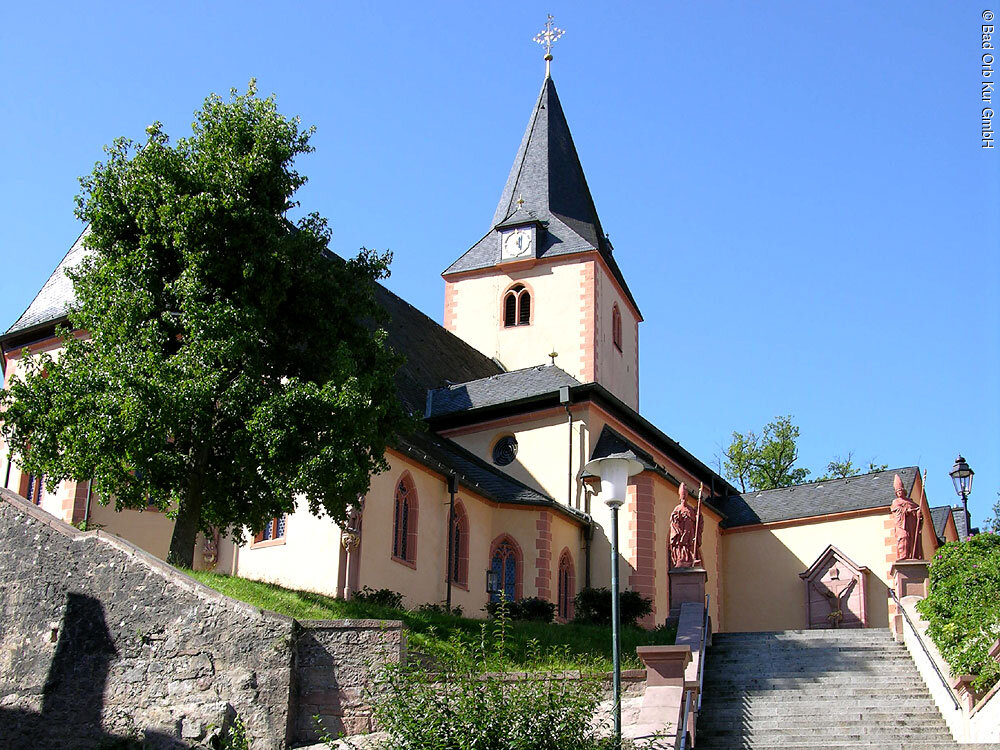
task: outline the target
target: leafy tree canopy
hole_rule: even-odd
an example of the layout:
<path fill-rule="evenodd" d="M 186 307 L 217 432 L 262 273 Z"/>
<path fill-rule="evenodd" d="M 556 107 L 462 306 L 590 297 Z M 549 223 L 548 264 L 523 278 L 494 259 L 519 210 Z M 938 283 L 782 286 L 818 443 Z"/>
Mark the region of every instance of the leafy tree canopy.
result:
<path fill-rule="evenodd" d="M 777 417 L 763 428 L 760 434 L 749 431 L 745 433 L 733 432 L 731 441 L 724 452 L 724 469 L 728 478 L 738 484 L 743 492 L 773 489 L 800 483 L 810 474 L 808 469 L 794 467 L 798 460 L 798 450 L 796 442 L 799 436 L 799 428 L 793 424 L 791 415 Z"/>
<path fill-rule="evenodd" d="M 853 465 L 853 452 L 848 452 L 846 459 L 836 455 L 834 460 L 828 463 L 827 468 L 827 473 L 815 481 L 821 481 L 833 479 L 839 479 L 857 476 L 863 472 L 868 473 L 883 471 L 887 469 L 889 465 L 883 464 L 876 464 L 874 458 L 869 461 L 867 468 Z"/>
<path fill-rule="evenodd" d="M 104 502 L 113 497 L 119 508 L 157 507 L 176 516 L 169 561 L 191 565 L 196 531 L 215 527 L 234 535 L 259 530 L 269 518 L 292 511 L 301 496 L 311 512 L 343 520 L 346 506 L 368 490 L 370 474 L 385 469 L 384 446 L 410 423 L 397 400 L 393 379 L 400 360 L 385 346 L 384 313 L 374 299 L 374 281 L 388 275 L 389 255 L 365 250 L 346 262 L 329 253 L 326 221 L 312 213 L 293 225 L 284 218 L 305 178 L 292 167 L 296 156 L 310 152 L 311 129 L 278 113 L 273 97 L 258 98 L 253 80 L 244 95 L 233 90 L 228 101 L 212 94 L 196 114 L 192 135 L 171 143 L 158 122 L 149 127 L 144 144 L 120 138 L 105 148 L 107 159 L 82 180 L 76 215 L 88 225 L 86 259 L 70 274 L 77 297 L 60 355 L 27 358 L 23 375 L 3 395 L 4 435 L 23 468 L 55 484 L 64 479 L 89 479 Z"/>

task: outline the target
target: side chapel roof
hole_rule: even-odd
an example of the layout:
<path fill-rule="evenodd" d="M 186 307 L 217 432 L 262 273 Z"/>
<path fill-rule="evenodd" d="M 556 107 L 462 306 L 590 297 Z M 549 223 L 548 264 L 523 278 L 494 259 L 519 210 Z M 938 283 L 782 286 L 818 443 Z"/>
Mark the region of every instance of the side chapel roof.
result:
<path fill-rule="evenodd" d="M 941 544 L 945 543 L 945 530 L 948 518 L 952 513 L 952 508 L 949 506 L 937 506 L 929 509 L 934 529 L 935 535 Z"/>
<path fill-rule="evenodd" d="M 727 528 L 795 519 L 889 506 L 894 499 L 893 476 L 899 474 L 908 492 L 912 492 L 918 472 L 918 467 L 910 466 L 840 479 L 825 480 L 783 488 L 733 495 L 720 502 L 720 509 L 726 517 L 723 526 Z"/>
<path fill-rule="evenodd" d="M 443 275 L 491 267 L 501 262 L 498 228 L 537 221 L 544 227 L 536 257 L 543 258 L 595 250 L 600 253 L 628 300 L 638 311 L 638 306 L 613 255 L 613 248 L 603 229 L 553 81 L 546 77 L 505 185 L 488 233 L 478 242 L 444 271 Z"/>

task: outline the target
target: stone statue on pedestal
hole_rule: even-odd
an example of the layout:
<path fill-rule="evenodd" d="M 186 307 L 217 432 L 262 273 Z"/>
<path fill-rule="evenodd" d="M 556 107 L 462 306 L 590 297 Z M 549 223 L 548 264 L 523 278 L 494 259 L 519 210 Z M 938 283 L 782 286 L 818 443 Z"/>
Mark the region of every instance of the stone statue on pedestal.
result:
<path fill-rule="evenodd" d="M 692 568 L 700 561 L 700 551 L 703 527 L 703 522 L 700 515 L 687 504 L 687 492 L 685 484 L 681 482 L 679 490 L 680 502 L 672 512 L 670 518 L 670 529 L 669 548 L 672 568 Z"/>
<path fill-rule="evenodd" d="M 907 496 L 901 479 L 897 473 L 894 478 L 895 499 L 892 504 L 890 510 L 895 524 L 896 560 L 922 559 L 921 529 L 923 520 L 920 506 Z"/>

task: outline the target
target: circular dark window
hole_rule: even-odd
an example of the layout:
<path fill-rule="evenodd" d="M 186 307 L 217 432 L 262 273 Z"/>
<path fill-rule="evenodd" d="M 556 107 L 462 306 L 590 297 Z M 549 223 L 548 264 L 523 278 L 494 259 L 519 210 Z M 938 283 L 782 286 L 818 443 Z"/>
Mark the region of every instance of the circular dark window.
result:
<path fill-rule="evenodd" d="M 493 449 L 493 462 L 498 465 L 502 466 L 507 465 L 513 462 L 517 455 L 518 445 L 516 439 L 512 436 L 507 436 L 497 441 Z"/>

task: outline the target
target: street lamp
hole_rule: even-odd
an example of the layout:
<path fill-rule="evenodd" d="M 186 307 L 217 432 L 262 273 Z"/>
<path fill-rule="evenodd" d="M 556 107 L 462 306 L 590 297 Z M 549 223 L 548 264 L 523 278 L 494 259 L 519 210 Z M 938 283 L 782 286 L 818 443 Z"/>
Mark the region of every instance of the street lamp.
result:
<path fill-rule="evenodd" d="M 629 477 L 639 474 L 644 468 L 632 451 L 626 451 L 590 461 L 584 467 L 584 471 L 598 476 L 601 480 L 601 485 L 605 503 L 611 509 L 611 587 L 612 609 L 613 683 L 613 705 L 615 748 L 621 748 L 621 689 L 620 634 L 619 573 L 618 556 L 618 510 L 625 500 Z"/>
<path fill-rule="evenodd" d="M 959 455 L 956 460 L 952 469 L 949 473 L 953 481 L 956 492 L 962 499 L 963 510 L 965 514 L 966 535 L 968 536 L 970 523 L 967 507 L 967 498 L 971 491 L 974 472 L 969 466 L 963 456 Z"/>

